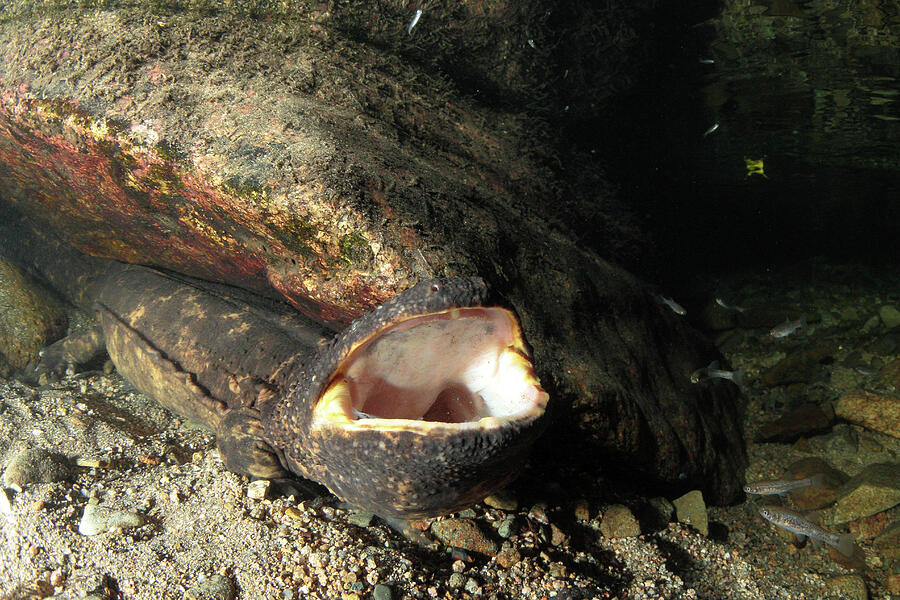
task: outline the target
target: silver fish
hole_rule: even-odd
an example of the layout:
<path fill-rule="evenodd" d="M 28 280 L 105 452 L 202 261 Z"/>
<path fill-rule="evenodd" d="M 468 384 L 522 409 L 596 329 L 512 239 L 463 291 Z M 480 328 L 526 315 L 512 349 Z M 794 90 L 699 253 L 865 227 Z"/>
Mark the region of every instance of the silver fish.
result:
<path fill-rule="evenodd" d="M 760 495 L 784 495 L 793 490 L 811 487 L 821 487 L 824 483 L 825 477 L 822 473 L 802 479 L 792 480 L 786 479 L 766 480 L 749 483 L 743 488 L 746 493 Z"/>
<path fill-rule="evenodd" d="M 772 337 L 779 338 L 787 337 L 792 334 L 797 330 L 801 328 L 806 327 L 807 323 L 805 317 L 800 317 L 800 318 L 792 321 L 788 320 L 772 328 L 769 333 Z"/>
<path fill-rule="evenodd" d="M 735 305 L 731 305 L 726 303 L 722 298 L 716 296 L 715 300 L 716 304 L 723 308 L 727 310 L 731 310 L 736 311 L 742 313 L 746 311 L 746 308 Z"/>
<path fill-rule="evenodd" d="M 715 64 L 716 60 L 709 58 L 700 58 L 699 61 L 700 64 Z"/>
<path fill-rule="evenodd" d="M 724 379 L 732 381 L 739 386 L 743 386 L 743 370 L 734 371 L 720 370 L 718 361 L 712 361 L 708 366 L 698 369 L 691 374 L 690 379 L 692 383 L 696 384 L 713 379 Z"/>
<path fill-rule="evenodd" d="M 715 132 L 719 127 L 720 126 L 718 122 L 716 122 L 711 126 L 704 132 L 703 137 L 706 137 L 711 134 Z"/>
<path fill-rule="evenodd" d="M 422 9 L 417 9 L 408 27 L 408 35 L 411 35 L 412 31 L 419 21 L 419 20 L 423 13 Z"/>
<path fill-rule="evenodd" d="M 855 538 L 853 534 L 837 534 L 829 531 L 811 522 L 798 512 L 778 506 L 763 506 L 760 510 L 760 514 L 767 520 L 782 528 L 795 533 L 801 542 L 808 537 L 814 541 L 814 545 L 824 543 L 836 548 L 840 553 L 847 557 L 853 557 L 856 549 Z"/>
<path fill-rule="evenodd" d="M 659 300 L 671 309 L 675 313 L 683 316 L 687 314 L 687 311 L 679 304 L 671 298 L 660 295 L 658 296 Z"/>

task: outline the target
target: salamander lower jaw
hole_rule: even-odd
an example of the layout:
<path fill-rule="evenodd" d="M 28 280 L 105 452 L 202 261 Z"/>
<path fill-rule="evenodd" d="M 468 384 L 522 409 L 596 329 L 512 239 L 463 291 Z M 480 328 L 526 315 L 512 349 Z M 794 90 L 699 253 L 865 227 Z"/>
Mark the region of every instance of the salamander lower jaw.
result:
<path fill-rule="evenodd" d="M 336 369 L 313 409 L 309 436 L 325 467 L 322 471 L 325 485 L 348 503 L 384 517 L 403 520 L 447 514 L 478 501 L 513 479 L 520 472 L 532 443 L 542 430 L 548 397 L 536 377 L 514 315 L 503 308 L 470 307 L 418 316 L 391 325 L 356 345 Z"/>

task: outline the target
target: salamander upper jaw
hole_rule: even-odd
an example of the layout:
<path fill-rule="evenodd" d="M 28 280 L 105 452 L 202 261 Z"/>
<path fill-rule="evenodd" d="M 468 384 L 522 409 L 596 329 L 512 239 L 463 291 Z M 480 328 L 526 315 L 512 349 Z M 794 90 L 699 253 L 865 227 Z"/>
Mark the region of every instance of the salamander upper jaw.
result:
<path fill-rule="evenodd" d="M 548 396 L 537 379 L 515 315 L 505 308 L 472 306 L 402 316 L 355 342 L 334 370 L 312 408 L 309 437 L 323 463 L 325 484 L 347 502 L 383 516 L 405 519 L 445 514 L 477 501 L 512 479 L 520 470 L 533 440 L 541 433 Z"/>

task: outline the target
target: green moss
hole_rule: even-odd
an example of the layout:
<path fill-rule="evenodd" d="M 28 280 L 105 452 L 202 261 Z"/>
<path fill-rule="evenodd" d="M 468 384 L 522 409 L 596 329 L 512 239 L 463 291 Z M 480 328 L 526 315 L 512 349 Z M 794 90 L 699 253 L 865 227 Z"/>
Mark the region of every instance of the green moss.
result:
<path fill-rule="evenodd" d="M 184 184 L 179 175 L 175 170 L 173 165 L 168 163 L 158 163 L 149 165 L 146 178 L 143 179 L 155 189 L 167 195 L 178 195 L 184 188 Z"/>
<path fill-rule="evenodd" d="M 289 250 L 307 259 L 315 258 L 316 254 L 311 245 L 316 233 L 315 227 L 308 223 L 292 215 L 286 215 L 279 219 L 278 224 L 270 224 L 269 228 L 273 235 Z"/>
<path fill-rule="evenodd" d="M 237 175 L 232 175 L 226 179 L 222 186 L 224 191 L 229 194 L 249 200 L 254 204 L 264 209 L 270 205 L 271 201 L 271 194 L 269 189 L 256 178 L 251 176 L 247 177 L 241 177 Z"/>
<path fill-rule="evenodd" d="M 157 155 L 160 158 L 167 161 L 180 162 L 185 162 L 186 156 L 171 143 L 164 140 L 159 142 L 158 142 L 154 148 Z"/>
<path fill-rule="evenodd" d="M 367 240 L 358 233 L 354 232 L 342 237 L 339 241 L 340 256 L 350 264 L 357 264 L 366 262 L 370 262 L 373 258 L 373 254 L 370 246 Z"/>

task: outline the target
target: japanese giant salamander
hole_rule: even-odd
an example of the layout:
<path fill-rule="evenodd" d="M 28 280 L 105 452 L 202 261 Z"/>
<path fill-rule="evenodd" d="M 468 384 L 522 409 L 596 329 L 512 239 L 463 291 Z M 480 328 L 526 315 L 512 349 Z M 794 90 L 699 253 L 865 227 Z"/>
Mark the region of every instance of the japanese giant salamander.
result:
<path fill-rule="evenodd" d="M 419 283 L 362 316 L 337 335 L 285 305 L 270 301 L 250 301 L 252 294 L 147 268 L 82 255 L 48 235 L 26 230 L 25 219 L 3 226 L 3 251 L 79 306 L 96 314 L 98 325 L 88 333 L 62 340 L 44 350 L 40 370 L 56 370 L 91 354 L 95 347 L 105 347 L 119 372 L 137 389 L 179 415 L 203 423 L 215 432 L 220 455 L 228 469 L 251 477 L 281 479 L 293 474 L 319 482 L 348 504 L 385 517 L 402 520 L 446 514 L 477 501 L 511 480 L 521 468 L 527 451 L 542 429 L 548 397 L 537 379 L 516 317 L 509 309 L 489 304 L 486 284 L 479 278 L 436 279 Z"/>

